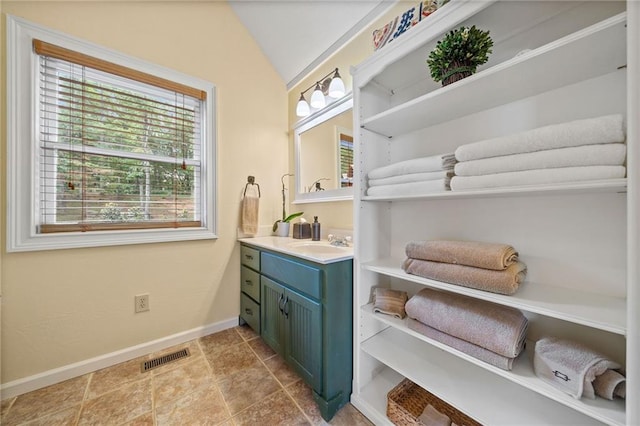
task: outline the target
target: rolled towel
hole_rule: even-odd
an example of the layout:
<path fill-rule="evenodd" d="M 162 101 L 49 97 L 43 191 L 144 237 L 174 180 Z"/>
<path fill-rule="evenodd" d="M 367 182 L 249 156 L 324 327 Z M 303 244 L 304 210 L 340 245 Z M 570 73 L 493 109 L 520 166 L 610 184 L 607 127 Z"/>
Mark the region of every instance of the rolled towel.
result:
<path fill-rule="evenodd" d="M 528 153 L 501 156 L 460 162 L 455 165 L 455 175 L 460 176 L 473 176 L 518 171 L 567 167 L 603 165 L 623 165 L 626 157 L 626 145 L 619 143 L 608 144 L 586 145 L 575 147 L 552 149 Z"/>
<path fill-rule="evenodd" d="M 593 385 L 595 394 L 601 397 L 612 401 L 616 395 L 625 399 L 626 389 L 625 383 L 626 379 L 625 376 L 614 370 L 609 369 L 594 378 Z"/>
<path fill-rule="evenodd" d="M 453 348 L 457 350 L 489 364 L 508 371 L 512 369 L 514 358 L 501 355 L 474 344 L 442 332 L 436 329 L 411 318 L 408 318 L 407 323 L 409 328 L 423 335 Z"/>
<path fill-rule="evenodd" d="M 524 347 L 528 321 L 526 317 L 517 309 L 461 295 L 425 288 L 409 299 L 405 307 L 408 316 L 439 331 L 479 346 L 508 358 L 513 358 L 518 356 Z"/>
<path fill-rule="evenodd" d="M 417 259 L 464 265 L 493 270 L 503 270 L 512 265 L 518 261 L 518 254 L 511 245 L 470 241 L 431 240 L 433 241 L 414 241 L 407 244 L 405 250 L 407 257 Z"/>
<path fill-rule="evenodd" d="M 618 363 L 608 360 L 604 356 L 582 344 L 576 342 L 554 338 L 544 338 L 536 341 L 533 364 L 535 374 L 540 378 L 577 399 L 582 397 L 595 398 L 593 383 L 594 379 L 609 369 L 617 369 L 621 367 Z"/>
<path fill-rule="evenodd" d="M 424 425 L 429 426 L 451 426 L 451 420 L 449 417 L 435 409 L 432 405 L 428 404 L 418 418 Z"/>
<path fill-rule="evenodd" d="M 417 158 L 398 162 L 385 166 L 371 170 L 368 174 L 368 179 L 379 179 L 394 176 L 414 173 L 431 172 L 453 169 L 455 162 L 455 157 L 453 153 L 441 154 L 432 156 Z"/>
<path fill-rule="evenodd" d="M 552 149 L 584 145 L 612 143 L 622 143 L 625 139 L 623 124 L 623 118 L 621 114 L 610 115 L 572 121 L 541 127 L 496 138 L 489 139 L 462 145 L 455 150 L 455 157 L 457 161 L 464 161 Z"/>
<path fill-rule="evenodd" d="M 370 187 L 376 186 L 387 185 L 434 180 L 447 178 L 451 178 L 454 172 L 442 170 L 442 171 L 415 173 L 399 175 L 378 179 L 369 179 L 368 183 Z"/>
<path fill-rule="evenodd" d="M 526 276 L 526 265 L 521 262 L 517 262 L 511 265 L 502 271 L 498 271 L 468 266 L 429 261 L 417 259 L 407 258 L 403 263 L 402 267 L 407 273 L 439 281 L 485 291 L 501 294 L 510 295 L 515 293 Z"/>
<path fill-rule="evenodd" d="M 626 171 L 625 166 L 584 166 L 580 167 L 571 167 L 531 170 L 491 174 L 479 176 L 454 176 L 451 180 L 450 185 L 451 191 L 457 191 L 517 186 L 553 184 L 609 179 L 624 178 Z"/>
<path fill-rule="evenodd" d="M 372 196 L 413 196 L 426 195 L 434 193 L 448 191 L 450 178 L 443 178 L 445 179 L 430 180 L 426 181 L 405 183 L 400 184 L 376 186 L 367 189 L 367 195 Z"/>
<path fill-rule="evenodd" d="M 375 288 L 374 293 L 373 300 L 374 312 L 384 313 L 385 314 L 394 316 L 401 319 L 406 316 L 405 307 L 408 297 L 406 292 L 402 291 L 383 288 Z"/>

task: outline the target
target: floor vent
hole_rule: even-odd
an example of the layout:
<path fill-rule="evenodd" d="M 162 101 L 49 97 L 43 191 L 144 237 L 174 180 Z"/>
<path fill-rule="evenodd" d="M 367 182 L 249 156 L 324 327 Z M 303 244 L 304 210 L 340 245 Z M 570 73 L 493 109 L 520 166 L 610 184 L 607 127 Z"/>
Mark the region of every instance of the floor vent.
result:
<path fill-rule="evenodd" d="M 161 366 L 178 360 L 186 357 L 190 356 L 189 350 L 187 348 L 147 361 L 142 364 L 142 372 L 146 372 Z"/>

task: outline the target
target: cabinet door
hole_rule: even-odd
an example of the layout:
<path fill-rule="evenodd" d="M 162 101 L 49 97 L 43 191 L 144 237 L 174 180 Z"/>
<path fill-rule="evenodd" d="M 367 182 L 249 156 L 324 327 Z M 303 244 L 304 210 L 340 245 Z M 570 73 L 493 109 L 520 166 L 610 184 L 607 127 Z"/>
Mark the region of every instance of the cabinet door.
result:
<path fill-rule="evenodd" d="M 284 356 L 284 350 L 285 320 L 282 310 L 284 305 L 284 288 L 279 284 L 261 275 L 261 336 L 275 351 Z"/>
<path fill-rule="evenodd" d="M 285 294 L 284 316 L 287 326 L 286 358 L 289 363 L 318 394 L 322 392 L 321 370 L 322 312 L 320 304 L 295 292 L 287 290 Z"/>

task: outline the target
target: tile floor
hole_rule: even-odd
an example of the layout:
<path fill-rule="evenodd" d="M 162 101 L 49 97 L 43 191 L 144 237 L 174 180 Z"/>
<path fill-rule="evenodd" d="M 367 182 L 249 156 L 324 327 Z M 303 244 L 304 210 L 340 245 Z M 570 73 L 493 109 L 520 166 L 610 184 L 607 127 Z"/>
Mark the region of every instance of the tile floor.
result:
<path fill-rule="evenodd" d="M 326 425 L 312 399 L 311 390 L 258 335 L 245 325 L 217 333 L 156 353 L 126 362 L 1 402 L 1 422 L 2 426 L 17 425 L 225 425 Z M 184 348 L 189 347 L 190 356 L 143 373 L 140 366 L 143 361 Z M 372 424 L 349 403 L 335 415 L 329 424 L 351 426 Z"/>

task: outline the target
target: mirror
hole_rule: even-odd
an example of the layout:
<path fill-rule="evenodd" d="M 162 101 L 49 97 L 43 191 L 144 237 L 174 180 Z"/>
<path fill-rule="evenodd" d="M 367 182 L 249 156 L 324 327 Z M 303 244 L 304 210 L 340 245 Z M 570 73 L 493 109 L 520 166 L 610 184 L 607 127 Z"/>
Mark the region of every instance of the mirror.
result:
<path fill-rule="evenodd" d="M 353 102 L 351 93 L 301 121 L 295 126 L 295 179 L 296 187 L 294 203 L 324 202 L 353 199 Z"/>

